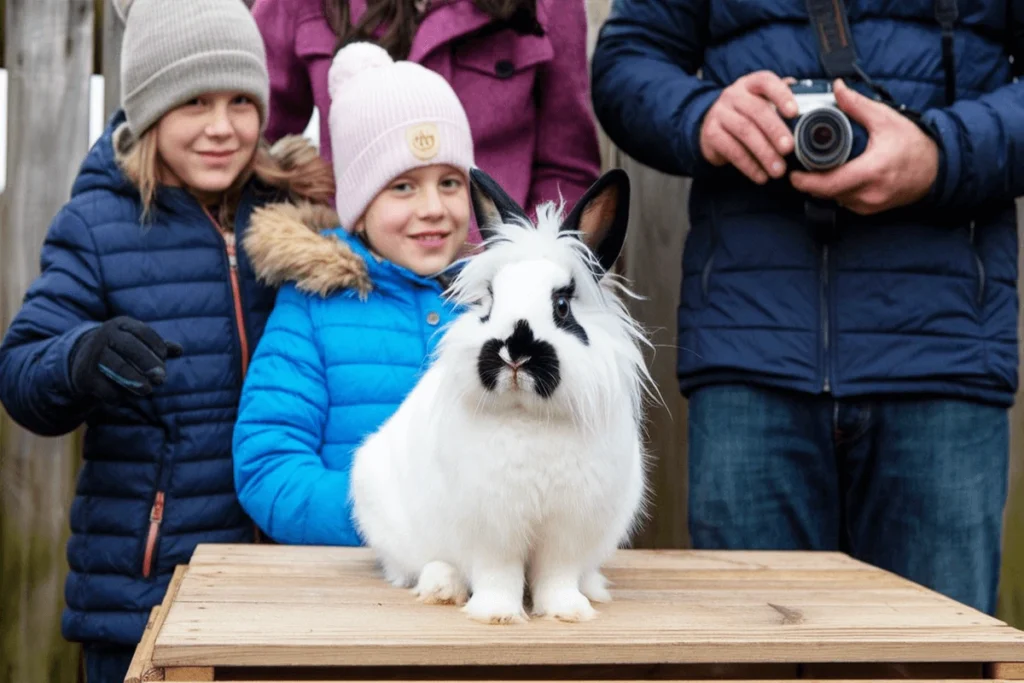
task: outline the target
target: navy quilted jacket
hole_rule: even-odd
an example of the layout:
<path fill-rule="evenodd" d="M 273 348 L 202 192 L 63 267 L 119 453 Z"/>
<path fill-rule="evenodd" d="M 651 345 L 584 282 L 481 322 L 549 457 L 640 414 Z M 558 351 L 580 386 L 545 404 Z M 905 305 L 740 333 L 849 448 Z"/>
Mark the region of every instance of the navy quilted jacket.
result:
<path fill-rule="evenodd" d="M 52 221 L 41 252 L 41 275 L 34 281 L 0 348 L 0 399 L 16 422 L 42 435 L 61 435 L 86 423 L 84 458 L 72 508 L 63 632 L 67 640 L 133 644 L 140 639 L 149 609 L 161 601 L 175 565 L 188 562 L 197 542 L 251 542 L 254 528 L 237 501 L 232 474 L 231 439 L 243 377 L 244 351 L 253 349 L 261 335 L 276 292 L 256 282 L 246 255 L 240 250 L 237 261 L 239 313 L 224 240 L 198 203 L 184 190 L 161 188 L 153 224 L 140 228 L 140 196 L 116 165 L 112 140 L 123 115 L 118 114 L 89 153 L 74 184 L 71 199 Z M 152 326 L 163 337 L 183 344 L 184 357 L 168 361 L 166 382 L 145 399 L 107 405 L 74 393 L 69 385 L 69 351 L 82 333 L 117 315 L 132 316 Z M 237 216 L 236 230 L 240 236 L 254 207 L 271 199 L 271 190 L 250 183 Z"/>
<path fill-rule="evenodd" d="M 593 99 L 600 122 L 617 145 L 638 161 L 664 172 L 692 177 L 689 215 L 691 224 L 682 262 L 678 373 L 684 394 L 710 382 L 751 381 L 808 392 L 831 391 L 836 397 L 895 392 L 923 392 L 1011 405 L 1017 384 L 1017 232 L 1013 198 L 1024 193 L 1024 83 L 1013 82 L 1008 52 L 1024 63 L 1024 4 L 1019 0 L 960 0 L 955 39 L 957 102 L 946 107 L 940 33 L 931 0 L 847 0 L 850 20 L 862 67 L 900 102 L 925 113 L 941 133 L 940 173 L 932 192 L 917 205 L 869 217 L 841 213 L 838 240 L 828 245 L 804 219 L 803 198 L 784 179 L 759 187 L 730 168 L 714 169 L 701 158 L 698 141 L 701 119 L 723 88 L 747 73 L 763 69 L 798 78 L 824 78 L 804 0 L 616 0 L 593 59 Z"/>

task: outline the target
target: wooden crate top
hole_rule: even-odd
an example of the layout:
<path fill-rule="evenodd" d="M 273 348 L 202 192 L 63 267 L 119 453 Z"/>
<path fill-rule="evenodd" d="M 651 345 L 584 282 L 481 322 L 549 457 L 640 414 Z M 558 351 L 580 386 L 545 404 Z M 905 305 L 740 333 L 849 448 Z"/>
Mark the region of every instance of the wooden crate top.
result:
<path fill-rule="evenodd" d="M 787 552 L 621 551 L 605 566 L 615 602 L 599 606 L 599 618 L 579 625 L 537 620 L 522 625 L 500 626 L 474 623 L 455 607 L 419 604 L 408 591 L 391 587 L 379 576 L 368 549 L 253 545 L 202 545 L 196 551 L 155 638 L 151 662 L 156 666 L 403 666 L 799 662 L 1024 662 L 1024 634 L 1000 621 L 909 582 L 838 553 Z"/>

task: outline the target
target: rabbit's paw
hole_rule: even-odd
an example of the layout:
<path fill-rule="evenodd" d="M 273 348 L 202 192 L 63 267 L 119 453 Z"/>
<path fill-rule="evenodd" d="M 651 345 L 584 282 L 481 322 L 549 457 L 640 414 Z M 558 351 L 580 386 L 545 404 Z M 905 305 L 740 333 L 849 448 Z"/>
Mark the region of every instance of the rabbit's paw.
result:
<path fill-rule="evenodd" d="M 427 604 L 448 604 L 461 605 L 466 602 L 468 595 L 468 588 L 456 569 L 446 562 L 434 561 L 425 565 L 420 574 L 418 582 L 414 590 L 418 600 Z"/>
<path fill-rule="evenodd" d="M 472 619 L 479 622 L 490 624 L 507 624 L 524 623 L 529 620 L 520 600 L 517 600 L 496 592 L 476 592 L 462 609 Z"/>
<path fill-rule="evenodd" d="M 534 595 L 533 608 L 533 615 L 566 622 L 578 622 L 590 620 L 596 617 L 597 613 L 585 595 L 576 589 L 563 589 L 548 591 L 541 590 Z"/>
<path fill-rule="evenodd" d="M 591 602 L 604 603 L 612 602 L 612 597 L 607 588 L 608 581 L 599 571 L 593 570 L 583 574 L 580 584 L 580 590 Z"/>

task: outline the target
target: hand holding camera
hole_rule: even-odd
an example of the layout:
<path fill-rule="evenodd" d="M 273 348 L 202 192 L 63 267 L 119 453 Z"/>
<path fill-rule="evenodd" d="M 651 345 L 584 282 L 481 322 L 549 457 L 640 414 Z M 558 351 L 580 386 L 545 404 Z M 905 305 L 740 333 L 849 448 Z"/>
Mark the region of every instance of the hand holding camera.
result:
<path fill-rule="evenodd" d="M 853 212 L 867 215 L 910 204 L 925 196 L 935 181 L 938 170 L 938 148 L 935 142 L 913 121 L 887 105 L 864 96 L 837 80 L 834 87 L 836 107 L 867 130 L 868 140 L 865 150 L 854 159 L 825 172 L 794 171 L 790 176 L 791 183 L 798 190 L 820 198 L 831 199 Z"/>
<path fill-rule="evenodd" d="M 912 203 L 926 195 L 935 180 L 938 168 L 938 146 L 916 123 L 884 103 L 865 97 L 837 79 L 833 87 L 826 82 L 785 80 L 768 71 L 757 71 L 741 78 L 724 90 L 705 116 L 700 135 L 701 152 L 712 165 L 721 166 L 730 163 L 755 183 L 764 184 L 770 178 L 781 178 L 786 172 L 788 158 L 795 167 L 789 177 L 794 188 L 816 197 L 832 200 L 858 214 L 871 214 Z M 862 152 L 857 153 L 853 123 L 865 129 L 868 141 Z"/>
<path fill-rule="evenodd" d="M 787 172 L 784 157 L 793 151 L 793 134 L 780 116 L 793 117 L 798 113 L 797 102 L 787 82 L 770 71 L 758 71 L 742 77 L 723 90 L 719 97 L 706 114 L 701 128 L 700 139 L 701 152 L 710 163 L 716 166 L 732 164 L 754 182 L 760 184 L 767 182 L 769 178 L 780 178 Z"/>

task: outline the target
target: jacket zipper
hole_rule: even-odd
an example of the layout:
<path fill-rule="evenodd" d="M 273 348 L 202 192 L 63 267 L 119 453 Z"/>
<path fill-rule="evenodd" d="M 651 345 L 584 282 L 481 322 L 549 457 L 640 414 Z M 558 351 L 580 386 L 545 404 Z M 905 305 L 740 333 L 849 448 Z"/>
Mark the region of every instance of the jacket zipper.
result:
<path fill-rule="evenodd" d="M 828 290 L 829 286 L 828 264 L 829 258 L 829 245 L 823 245 L 822 252 L 821 302 L 821 317 L 823 348 L 823 391 L 827 393 L 831 392 L 830 373 L 830 363 L 829 359 L 830 353 L 829 304 Z"/>
<path fill-rule="evenodd" d="M 249 361 L 249 353 L 248 342 L 245 327 L 237 260 L 236 247 L 225 240 L 218 224 L 206 207 L 202 207 L 204 212 L 210 220 L 218 235 L 224 244 L 225 251 L 228 259 L 230 275 L 230 285 L 232 294 L 236 325 L 241 351 L 241 374 L 244 381 Z"/>
<path fill-rule="evenodd" d="M 151 574 L 153 556 L 158 538 L 160 526 L 164 517 L 165 495 L 163 491 L 157 491 L 154 502 L 150 512 L 149 521 L 149 528 L 146 543 L 142 570 L 144 578 L 148 578 Z"/>
<path fill-rule="evenodd" d="M 204 205 L 203 210 L 211 222 L 218 236 L 223 242 L 229 265 L 230 280 L 237 333 L 239 340 L 241 359 L 241 377 L 243 381 L 247 373 L 249 358 L 249 346 L 245 326 L 236 248 L 236 244 L 229 244 L 222 234 L 219 225 Z M 253 527 L 255 543 L 260 543 L 262 539 L 262 534 L 258 526 L 254 522 Z"/>

